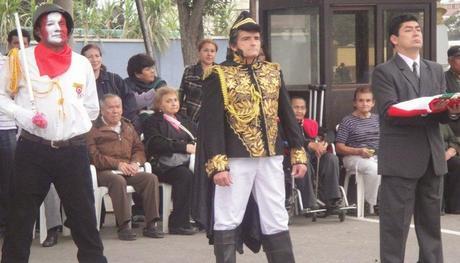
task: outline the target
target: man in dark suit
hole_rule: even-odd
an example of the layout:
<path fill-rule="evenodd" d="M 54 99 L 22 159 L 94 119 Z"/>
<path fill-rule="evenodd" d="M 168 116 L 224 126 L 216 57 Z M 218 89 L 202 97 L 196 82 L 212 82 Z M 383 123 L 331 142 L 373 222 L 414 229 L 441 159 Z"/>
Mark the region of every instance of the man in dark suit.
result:
<path fill-rule="evenodd" d="M 424 96 L 431 96 L 445 92 L 445 80 L 441 65 L 421 58 L 419 53 L 423 43 L 423 39 L 421 29 L 416 17 L 409 15 L 404 15 L 393 18 L 389 26 L 390 41 L 396 52 L 395 56 L 387 62 L 377 66 L 373 72 L 372 87 L 376 98 L 378 111 L 380 116 L 380 147 L 378 169 L 382 176 L 380 198 L 380 254 L 382 263 L 404 262 L 405 246 L 412 216 L 414 215 L 415 228 L 420 247 L 419 262 L 443 262 L 442 247 L 440 227 L 440 176 L 447 173 L 442 140 L 438 123 L 444 123 L 458 119 L 460 111 L 458 105 L 440 113 L 407 118 L 389 117 L 387 111 L 390 105 Z M 438 108 L 445 107 L 445 101 L 434 106 Z"/>

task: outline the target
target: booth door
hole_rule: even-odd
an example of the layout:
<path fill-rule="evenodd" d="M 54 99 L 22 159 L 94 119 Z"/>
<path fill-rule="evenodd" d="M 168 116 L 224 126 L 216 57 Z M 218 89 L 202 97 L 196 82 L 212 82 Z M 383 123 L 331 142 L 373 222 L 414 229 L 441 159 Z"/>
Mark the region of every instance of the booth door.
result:
<path fill-rule="evenodd" d="M 369 86 L 370 78 L 376 63 L 375 30 L 375 7 L 369 7 L 345 8 L 335 7 L 331 9 L 332 14 L 329 27 L 331 34 L 325 38 L 328 44 L 326 50 L 326 83 L 328 83 L 328 90 L 326 98 L 326 107 L 327 115 L 326 124 L 328 129 L 333 129 L 341 120 L 346 115 L 353 111 L 353 94 L 355 89 L 360 86 Z"/>

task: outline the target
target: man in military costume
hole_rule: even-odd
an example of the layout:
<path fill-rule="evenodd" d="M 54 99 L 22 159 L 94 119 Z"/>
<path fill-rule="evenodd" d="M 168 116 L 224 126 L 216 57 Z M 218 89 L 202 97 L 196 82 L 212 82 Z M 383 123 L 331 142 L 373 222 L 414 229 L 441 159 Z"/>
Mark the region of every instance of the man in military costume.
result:
<path fill-rule="evenodd" d="M 305 176 L 307 159 L 303 144 L 302 135 L 291 108 L 287 91 L 284 87 L 280 68 L 278 64 L 257 60 L 261 51 L 260 26 L 250 17 L 249 12 L 242 12 L 230 31 L 228 58 L 223 64 L 214 66 L 205 73 L 203 109 L 200 117 L 199 152 L 198 176 L 203 174 L 200 170 L 204 169 L 212 182 L 209 187 L 211 204 L 209 213 L 212 219 L 208 224 L 212 230 L 210 236 L 217 262 L 236 262 L 237 241 L 241 238 L 238 233 L 246 236 L 248 232 L 257 231 L 261 232 L 260 240 L 267 256 L 268 262 L 295 262 L 288 227 L 288 215 L 285 208 L 285 194 L 283 165 L 283 144 L 278 131 L 283 128 L 291 148 L 292 175 L 296 177 Z M 244 218 L 247 222 L 248 214 L 258 211 L 258 221 L 260 228 L 239 228 Z M 255 202 L 253 206 L 247 202 L 253 198 Z"/>

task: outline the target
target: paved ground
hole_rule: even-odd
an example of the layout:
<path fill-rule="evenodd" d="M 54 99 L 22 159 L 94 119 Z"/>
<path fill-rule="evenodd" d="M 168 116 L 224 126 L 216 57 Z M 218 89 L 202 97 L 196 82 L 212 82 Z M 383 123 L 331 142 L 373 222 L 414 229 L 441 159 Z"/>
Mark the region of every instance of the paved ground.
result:
<path fill-rule="evenodd" d="M 297 262 L 328 263 L 373 263 L 378 262 L 378 225 L 376 217 L 369 217 L 364 221 L 349 217 L 341 224 L 335 216 L 313 222 L 309 219 L 299 216 L 292 221 L 291 232 Z M 207 244 L 207 240 L 203 233 L 192 236 L 167 236 L 163 239 L 150 239 L 142 237 L 135 241 L 129 242 L 120 241 L 116 238 L 113 215 L 108 215 L 108 221 L 101 231 L 107 257 L 109 262 L 124 263 L 154 263 L 158 262 L 177 263 L 185 263 L 189 262 L 198 263 L 214 262 L 212 247 Z M 30 263 L 40 263 L 44 262 L 57 263 L 76 262 L 76 249 L 70 237 L 61 237 L 58 245 L 52 248 L 41 248 L 37 237 L 32 246 Z M 460 215 L 444 215 L 442 219 L 443 236 L 445 263 L 454 263 L 459 262 L 460 254 Z M 409 236 L 406 252 L 406 262 L 416 262 L 418 251 L 415 233 L 412 227 Z M 238 262 L 266 262 L 263 253 L 254 254 L 246 249 L 244 255 L 238 257 Z M 139 236 L 142 229 L 137 229 Z"/>

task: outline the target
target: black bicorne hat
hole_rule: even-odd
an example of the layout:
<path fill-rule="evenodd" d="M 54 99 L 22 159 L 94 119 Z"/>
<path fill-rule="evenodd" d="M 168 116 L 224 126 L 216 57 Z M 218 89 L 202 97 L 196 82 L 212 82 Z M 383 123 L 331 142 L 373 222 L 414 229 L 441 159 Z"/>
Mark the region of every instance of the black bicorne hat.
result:
<path fill-rule="evenodd" d="M 247 11 L 242 11 L 232 26 L 230 32 L 230 38 L 234 32 L 238 30 L 249 31 L 253 31 L 260 32 L 261 30 L 259 24 L 257 24 L 251 16 L 251 14 Z"/>

